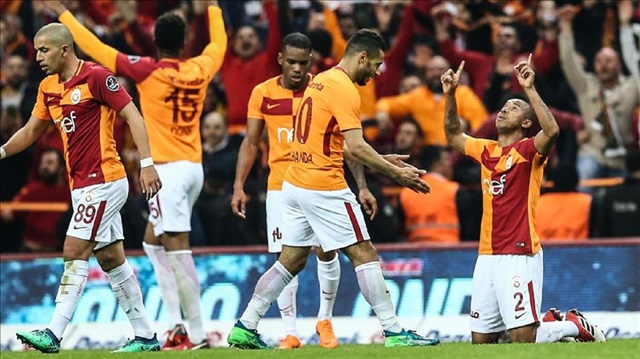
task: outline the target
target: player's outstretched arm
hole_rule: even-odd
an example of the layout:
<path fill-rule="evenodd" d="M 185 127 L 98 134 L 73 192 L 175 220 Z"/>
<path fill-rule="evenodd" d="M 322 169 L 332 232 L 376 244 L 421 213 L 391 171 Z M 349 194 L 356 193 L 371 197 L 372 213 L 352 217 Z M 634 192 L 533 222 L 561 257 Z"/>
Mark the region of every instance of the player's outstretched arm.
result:
<path fill-rule="evenodd" d="M 141 169 L 140 174 L 140 183 L 143 195 L 144 193 L 147 199 L 152 198 L 161 189 L 162 184 L 156 170 L 151 156 L 151 152 L 147 133 L 143 118 L 133 102 L 127 103 L 118 114 L 127 121 L 134 141 L 139 153 L 141 159 L 140 162 Z"/>
<path fill-rule="evenodd" d="M 559 127 L 553 115 L 541 98 L 534 86 L 535 73 L 531 67 L 531 53 L 526 61 L 522 61 L 513 67 L 520 85 L 529 99 L 531 105 L 535 112 L 542 130 L 534 137 L 534 144 L 538 152 L 545 155 L 549 153 L 559 134 Z"/>
<path fill-rule="evenodd" d="M 247 123 L 247 130 L 246 135 L 241 144 L 238 154 L 235 179 L 233 187 L 233 193 L 231 203 L 232 210 L 235 215 L 246 220 L 246 204 L 248 200 L 246 193 L 244 191 L 244 185 L 254 163 L 259 149 L 260 140 L 265 124 L 264 120 L 248 118 Z"/>
<path fill-rule="evenodd" d="M 426 171 L 417 169 L 413 167 L 398 167 L 386 160 L 381 156 L 368 144 L 364 141 L 362 129 L 356 128 L 343 131 L 343 134 L 349 148 L 350 153 L 360 162 L 394 179 L 401 185 L 420 193 L 428 193 L 430 190 L 430 186 L 420 178 L 420 175 L 426 173 Z"/>
<path fill-rule="evenodd" d="M 465 63 L 463 60 L 456 72 L 450 69 L 441 76 L 441 80 L 445 97 L 445 109 L 444 130 L 449 146 L 465 154 L 465 147 L 466 135 L 464 134 L 462 124 L 458 115 L 457 106 L 455 95 L 456 90 L 459 84 L 460 76 L 464 68 Z"/>
<path fill-rule="evenodd" d="M 10 138 L 0 149 L 0 158 L 3 159 L 21 152 L 26 149 L 36 141 L 48 125 L 49 121 L 42 120 L 33 116 L 31 116 L 27 123 Z"/>
<path fill-rule="evenodd" d="M 357 160 L 349 151 L 346 141 L 344 147 L 344 158 L 354 178 L 359 189 L 358 198 L 365 211 L 370 217 L 371 221 L 374 219 L 378 211 L 378 205 L 375 196 L 369 191 L 363 164 L 357 161 Z"/>
<path fill-rule="evenodd" d="M 202 55 L 210 56 L 214 61 L 213 65 L 211 70 L 213 74 L 217 73 L 222 65 L 227 48 L 228 42 L 228 38 L 224 24 L 222 12 L 216 1 L 214 1 L 208 6 L 209 32 L 210 43 L 205 48 L 202 53 Z"/>
<path fill-rule="evenodd" d="M 59 21 L 69 29 L 74 39 L 74 41 L 80 49 L 97 62 L 106 67 L 116 74 L 116 60 L 118 51 L 104 43 L 88 29 L 78 21 L 70 11 L 58 0 L 48 0 L 43 3 L 58 15 Z"/>

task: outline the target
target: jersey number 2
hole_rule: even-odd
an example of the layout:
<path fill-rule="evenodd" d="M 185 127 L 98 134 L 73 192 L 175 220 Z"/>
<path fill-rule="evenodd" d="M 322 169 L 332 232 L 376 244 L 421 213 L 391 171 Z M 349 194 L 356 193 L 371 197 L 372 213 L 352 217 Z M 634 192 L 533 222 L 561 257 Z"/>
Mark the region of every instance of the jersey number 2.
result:
<path fill-rule="evenodd" d="M 176 88 L 164 101 L 167 102 L 171 101 L 173 105 L 173 122 L 177 124 L 178 120 L 179 114 L 184 122 L 190 122 L 194 119 L 197 112 L 197 101 L 193 97 L 199 94 L 199 89 L 186 89 L 182 90 L 182 95 L 180 94 L 181 90 L 180 88 Z M 187 107 L 191 106 L 191 110 L 184 111 L 180 111 L 180 105 Z"/>

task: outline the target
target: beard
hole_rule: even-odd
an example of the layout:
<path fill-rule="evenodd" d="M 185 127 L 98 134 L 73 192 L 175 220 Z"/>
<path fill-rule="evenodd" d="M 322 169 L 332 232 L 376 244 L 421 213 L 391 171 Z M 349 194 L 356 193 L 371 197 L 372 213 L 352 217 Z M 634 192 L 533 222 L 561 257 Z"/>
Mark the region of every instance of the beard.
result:
<path fill-rule="evenodd" d="M 55 184 L 58 180 L 58 175 L 55 173 L 45 172 L 41 172 L 39 175 L 40 179 L 45 183 L 49 185 L 51 185 Z"/>
<path fill-rule="evenodd" d="M 430 91 L 435 94 L 439 94 L 443 93 L 442 85 L 439 79 L 436 82 L 435 80 L 427 83 L 427 86 Z"/>

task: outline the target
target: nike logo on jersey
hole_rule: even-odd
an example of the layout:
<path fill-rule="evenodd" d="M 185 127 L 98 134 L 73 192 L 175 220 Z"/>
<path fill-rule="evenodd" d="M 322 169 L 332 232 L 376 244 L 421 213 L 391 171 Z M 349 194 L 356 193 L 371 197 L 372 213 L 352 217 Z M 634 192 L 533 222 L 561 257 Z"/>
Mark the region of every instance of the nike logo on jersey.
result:
<path fill-rule="evenodd" d="M 270 110 L 276 107 L 280 106 L 280 104 L 278 103 L 274 103 L 276 104 L 267 104 L 267 109 Z"/>
<path fill-rule="evenodd" d="M 75 230 L 85 229 L 88 227 L 84 226 L 80 226 L 74 225 L 73 228 Z"/>
<path fill-rule="evenodd" d="M 520 318 L 526 314 L 527 313 L 522 313 L 519 315 L 515 315 L 515 318 L 516 320 Z"/>

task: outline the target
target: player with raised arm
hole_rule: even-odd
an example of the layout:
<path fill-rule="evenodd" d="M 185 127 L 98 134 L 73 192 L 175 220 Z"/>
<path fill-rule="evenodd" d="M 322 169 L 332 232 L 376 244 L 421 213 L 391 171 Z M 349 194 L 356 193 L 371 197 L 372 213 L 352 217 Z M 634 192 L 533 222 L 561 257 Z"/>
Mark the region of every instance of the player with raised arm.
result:
<path fill-rule="evenodd" d="M 277 261 L 259 280 L 248 306 L 229 334 L 227 341 L 232 346 L 245 349 L 268 349 L 256 331 L 259 321 L 289 282 L 304 268 L 311 247 L 319 243 L 325 252 L 340 249 L 353 263 L 362 294 L 374 311 L 384 330 L 386 347 L 435 345 L 439 341 L 424 338 L 412 331 L 405 330 L 398 322 L 393 304 L 383 277 L 377 253 L 370 240 L 359 204 L 347 185 L 343 168 L 345 141 L 351 155 L 358 161 L 397 180 L 401 184 L 422 193 L 429 193 L 429 185 L 419 178 L 424 171 L 406 165 L 395 155 L 386 159 L 378 154 L 364 141 L 359 113 L 360 99 L 354 82 L 362 86 L 379 73 L 384 56 L 384 40 L 371 30 L 360 30 L 349 39 L 345 55 L 337 66 L 318 75 L 307 86 L 296 115 L 291 146 L 291 162 L 284 176 L 282 188 L 283 214 L 282 222 L 283 228 L 282 251 Z"/>
<path fill-rule="evenodd" d="M 312 44 L 308 37 L 300 33 L 291 33 L 284 37 L 278 59 L 282 69 L 282 74 L 257 85 L 252 92 L 248 105 L 247 134 L 240 148 L 236 172 L 236 177 L 231 205 L 234 214 L 245 219 L 245 209 L 247 198 L 243 188 L 256 157 L 261 136 L 266 124 L 269 140 L 269 164 L 270 170 L 266 203 L 267 222 L 268 244 L 269 252 L 279 254 L 282 250 L 282 196 L 281 191 L 283 178 L 291 158 L 290 150 L 293 139 L 293 118 L 301 101 L 306 87 L 313 77 L 310 73 Z M 331 318 L 340 278 L 340 262 L 336 251 L 325 252 L 316 246 L 318 261 L 318 278 L 320 285 L 320 305 L 316 329 L 321 347 L 334 348 L 339 345 L 332 328 Z M 301 347 L 296 327 L 298 277 L 296 275 L 283 290 L 277 300 L 287 335 L 281 342 L 279 348 L 288 349 Z M 373 219 L 377 211 L 377 202 L 367 187 L 363 167 L 360 163 L 347 161 L 360 188 L 359 199 Z"/>
<path fill-rule="evenodd" d="M 140 185 L 148 199 L 157 194 L 162 185 L 154 166 L 143 119 L 126 91 L 110 71 L 94 63 L 80 60 L 75 54 L 72 34 L 65 26 L 57 23 L 44 26 L 35 35 L 36 60 L 47 76 L 39 85 L 36 103 L 28 122 L 0 148 L 0 159 L 14 155 L 26 149 L 35 142 L 51 122 L 58 128 L 62 138 L 72 198 L 73 214 L 67 231 L 63 249 L 64 270 L 56 298 L 53 316 L 45 329 L 17 332 L 17 338 L 27 345 L 44 353 L 58 353 L 63 334 L 72 317 L 86 284 L 89 272 L 89 258 L 94 252 L 101 268 L 106 272 L 119 304 L 126 314 L 133 328 L 135 337 L 115 352 L 160 351 L 160 346 L 147 318 L 140 288 L 132 268 L 126 259 L 122 242 L 124 238 L 120 210 L 127 199 L 129 187 L 124 167 L 119 158 L 113 133 L 116 116 L 119 115 L 127 121 L 141 157 Z"/>
<path fill-rule="evenodd" d="M 508 100 L 499 113 L 495 122 L 498 133 L 498 140 L 477 139 L 463 133 L 461 122 L 458 116 L 455 94 L 464 65 L 464 60 L 455 73 L 451 68 L 441 78 L 445 100 L 445 133 L 449 145 L 479 163 L 481 167 L 481 183 L 483 191 L 483 213 L 479 252 L 473 276 L 471 307 L 471 320 L 472 342 L 476 344 L 497 343 L 501 333 L 507 329 L 511 342 L 539 343 L 559 341 L 569 336 L 581 341 L 604 341 L 605 337 L 601 330 L 591 324 L 576 310 L 569 311 L 564 322 L 556 310 L 550 310 L 540 323 L 539 317 L 543 283 L 543 255 L 539 238 L 534 227 L 536 207 L 548 154 L 551 150 L 559 133 L 559 127 L 550 111 L 538 94 L 534 86 L 535 74 L 531 67 L 531 55 L 529 59 L 513 66 L 516 76 L 530 103 L 517 99 Z M 527 137 L 527 131 L 537 119 L 542 130 L 533 137 Z"/>
<path fill-rule="evenodd" d="M 181 60 L 181 53 L 185 45 L 186 27 L 185 20 L 173 13 L 166 13 L 158 18 L 155 24 L 155 43 L 158 50 L 158 59 L 148 57 L 128 56 L 103 43 L 73 17 L 59 1 L 47 1 L 46 4 L 58 13 L 60 21 L 68 27 L 76 39 L 77 44 L 85 53 L 117 74 L 128 77 L 135 82 L 140 95 L 141 108 L 146 120 L 146 125 L 149 132 L 152 154 L 158 164 L 157 170 L 166 188 L 162 193 L 149 201 L 150 214 L 143 248 L 153 265 L 165 308 L 169 314 L 171 327 L 163 349 L 196 349 L 208 347 L 203 326 L 200 302 L 200 287 L 189 243 L 192 209 L 203 187 L 202 146 L 200 131 L 200 119 L 208 85 L 221 66 L 227 46 L 227 37 L 220 8 L 213 3 L 208 8 L 210 42 L 199 56 Z M 181 306 L 189 327 L 189 337 L 182 323 Z"/>

